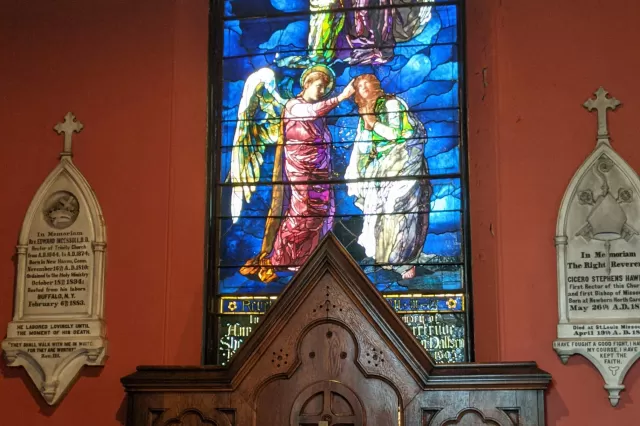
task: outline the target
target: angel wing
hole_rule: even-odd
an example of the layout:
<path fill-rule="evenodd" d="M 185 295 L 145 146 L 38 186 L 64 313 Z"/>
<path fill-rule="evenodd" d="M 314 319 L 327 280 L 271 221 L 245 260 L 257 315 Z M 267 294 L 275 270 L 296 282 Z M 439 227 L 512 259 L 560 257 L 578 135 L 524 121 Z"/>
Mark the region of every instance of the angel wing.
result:
<path fill-rule="evenodd" d="M 232 184 L 242 184 L 233 186 L 231 202 L 231 210 L 234 224 L 242 211 L 243 201 L 249 202 L 256 188 L 254 184 L 260 180 L 261 167 L 264 161 L 263 154 L 267 145 L 282 143 L 282 133 L 280 115 L 282 108 L 287 101 L 277 92 L 275 72 L 269 68 L 262 68 L 250 75 L 245 82 L 237 116 L 238 119 L 234 135 L 229 178 Z"/>
<path fill-rule="evenodd" d="M 427 4 L 422 4 L 415 0 L 392 0 L 392 4 L 399 7 L 395 8 L 394 13 L 393 31 L 394 37 L 397 42 L 406 42 L 419 35 L 430 21 L 432 17 L 432 6 Z M 415 4 L 417 6 L 409 6 Z"/>

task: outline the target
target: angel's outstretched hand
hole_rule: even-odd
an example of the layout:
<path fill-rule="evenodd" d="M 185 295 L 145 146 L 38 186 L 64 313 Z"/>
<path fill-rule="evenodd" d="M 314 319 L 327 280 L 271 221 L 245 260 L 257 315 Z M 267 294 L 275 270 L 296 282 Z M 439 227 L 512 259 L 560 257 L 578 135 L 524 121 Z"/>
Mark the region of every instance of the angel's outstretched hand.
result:
<path fill-rule="evenodd" d="M 340 102 L 341 102 L 351 97 L 355 93 L 355 89 L 353 85 L 353 79 L 343 90 L 338 97 Z"/>

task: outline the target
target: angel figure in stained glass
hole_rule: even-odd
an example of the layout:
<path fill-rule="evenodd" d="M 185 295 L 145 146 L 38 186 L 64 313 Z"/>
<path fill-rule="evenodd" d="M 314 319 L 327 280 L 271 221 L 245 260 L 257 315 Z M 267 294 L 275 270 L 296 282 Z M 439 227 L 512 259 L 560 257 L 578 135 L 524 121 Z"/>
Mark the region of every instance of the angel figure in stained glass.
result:
<path fill-rule="evenodd" d="M 373 258 L 376 263 L 399 265 L 395 268 L 405 280 L 415 277 L 415 265 L 406 266 L 417 260 L 423 248 L 429 225 L 429 212 L 432 189 L 430 182 L 423 177 L 429 173 L 424 153 L 427 136 L 424 126 L 410 110 L 403 100 L 382 90 L 379 80 L 372 74 L 364 74 L 354 79 L 355 99 L 360 117 L 355 140 L 345 176 L 349 195 L 355 196 L 355 205 L 364 212 L 364 225 L 357 242 L 365 249 L 366 255 Z"/>
<path fill-rule="evenodd" d="M 328 182 L 332 173 L 330 152 L 331 136 L 324 117 L 341 102 L 352 96 L 355 91 L 350 83 L 338 96 L 328 97 L 335 84 L 335 76 L 328 66 L 316 65 L 305 70 L 299 80 L 303 92 L 291 99 L 284 99 L 277 91 L 274 71 L 268 68 L 259 69 L 246 80 L 239 109 L 231 160 L 230 181 L 234 184 L 231 202 L 231 210 L 235 222 L 242 212 L 243 202 L 249 202 L 260 176 L 264 150 L 267 144 L 276 144 L 272 181 L 277 184 L 273 186 L 271 202 L 260 251 L 256 256 L 248 260 L 240 270 L 243 275 L 257 275 L 262 282 L 277 280 L 276 271 L 281 268 L 296 270 L 304 263 L 321 239 L 332 227 L 335 207 L 333 190 Z"/>
<path fill-rule="evenodd" d="M 287 67 L 304 67 L 316 63 L 328 64 L 337 59 L 342 59 L 351 64 L 384 64 L 393 58 L 396 43 L 409 41 L 420 34 L 431 19 L 431 4 L 421 4 L 419 0 L 310 0 L 310 15 L 307 56 L 292 56 L 278 60 L 277 65 Z"/>

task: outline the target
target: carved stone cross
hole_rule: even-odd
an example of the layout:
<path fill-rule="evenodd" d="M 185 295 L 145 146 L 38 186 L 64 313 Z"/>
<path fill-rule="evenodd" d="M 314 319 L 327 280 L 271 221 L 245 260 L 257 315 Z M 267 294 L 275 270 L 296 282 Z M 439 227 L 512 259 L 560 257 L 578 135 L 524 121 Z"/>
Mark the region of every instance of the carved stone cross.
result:
<path fill-rule="evenodd" d="M 63 151 L 60 156 L 72 156 L 72 136 L 73 132 L 80 132 L 83 128 L 83 124 L 76 120 L 75 116 L 69 111 L 65 116 L 65 121 L 62 123 L 58 123 L 54 128 L 58 134 L 64 133 L 64 140 Z"/>
<path fill-rule="evenodd" d="M 589 99 L 582 105 L 590 111 L 597 109 L 598 129 L 598 144 L 603 143 L 609 144 L 609 136 L 607 124 L 607 108 L 613 110 L 622 103 L 613 97 L 607 99 L 608 92 L 601 86 L 594 94 L 596 95 L 596 99 Z"/>

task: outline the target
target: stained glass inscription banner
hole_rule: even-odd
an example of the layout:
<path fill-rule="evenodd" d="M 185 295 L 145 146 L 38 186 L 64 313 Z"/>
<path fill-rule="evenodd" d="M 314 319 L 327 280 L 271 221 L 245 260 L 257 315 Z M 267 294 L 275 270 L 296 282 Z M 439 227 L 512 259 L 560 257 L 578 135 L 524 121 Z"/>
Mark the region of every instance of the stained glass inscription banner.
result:
<path fill-rule="evenodd" d="M 332 231 L 437 362 L 459 362 L 468 361 L 468 296 L 466 242 L 466 189 L 461 116 L 460 9 L 458 1 L 374 0 L 222 0 L 214 3 L 213 24 L 212 121 L 215 125 L 211 171 L 214 184 L 211 283 L 215 299 L 216 337 L 211 349 L 220 364 L 226 363 L 328 231 Z"/>
<path fill-rule="evenodd" d="M 385 299 L 394 308 L 416 337 L 422 346 L 429 351 L 436 362 L 463 362 L 466 358 L 465 319 L 465 294 L 424 295 L 420 294 L 384 294 Z M 218 359 L 222 365 L 226 365 L 230 359 L 245 341 L 277 298 L 276 296 L 223 296 L 218 299 L 219 325 Z"/>

